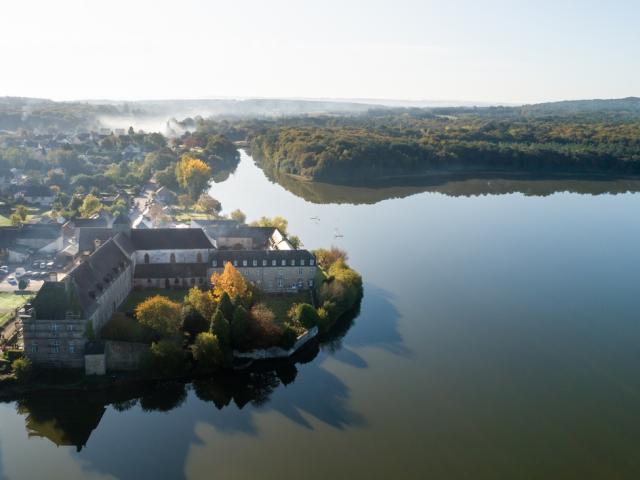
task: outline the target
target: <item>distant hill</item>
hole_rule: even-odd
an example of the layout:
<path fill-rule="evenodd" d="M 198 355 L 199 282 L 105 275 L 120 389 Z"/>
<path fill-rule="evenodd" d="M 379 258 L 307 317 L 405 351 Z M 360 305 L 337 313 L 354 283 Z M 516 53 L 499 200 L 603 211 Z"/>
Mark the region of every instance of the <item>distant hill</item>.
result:
<path fill-rule="evenodd" d="M 640 114 L 640 97 L 628 97 L 619 99 L 602 99 L 580 100 L 551 102 L 528 105 L 521 106 L 524 111 L 553 113 L 555 112 L 572 114 L 602 112 L 614 112 L 636 114 Z"/>

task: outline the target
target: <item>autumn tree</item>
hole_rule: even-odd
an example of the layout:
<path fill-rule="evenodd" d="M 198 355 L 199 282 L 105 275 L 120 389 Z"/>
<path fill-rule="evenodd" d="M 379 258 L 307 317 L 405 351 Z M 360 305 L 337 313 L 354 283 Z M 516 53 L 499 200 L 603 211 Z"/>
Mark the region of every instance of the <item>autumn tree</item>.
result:
<path fill-rule="evenodd" d="M 26 206 L 22 205 L 18 205 L 17 207 L 16 205 L 14 212 L 20 219 L 23 223 L 27 218 L 28 214 L 28 209 Z"/>
<path fill-rule="evenodd" d="M 181 158 L 176 167 L 176 178 L 179 186 L 184 190 L 188 192 L 192 199 L 196 199 L 206 188 L 211 177 L 211 169 L 207 164 L 200 160 L 185 153 Z"/>
<path fill-rule="evenodd" d="M 88 194 L 84 199 L 80 207 L 79 211 L 82 216 L 87 218 L 97 213 L 99 213 L 103 206 L 99 198 L 92 194 Z"/>
<path fill-rule="evenodd" d="M 138 305 L 135 310 L 135 315 L 141 325 L 149 327 L 154 333 L 157 338 L 164 338 L 176 335 L 179 331 L 181 320 L 181 310 L 179 304 L 170 300 L 166 297 L 157 295 L 147 299 Z"/>
<path fill-rule="evenodd" d="M 246 222 L 246 215 L 239 209 L 235 209 L 237 210 L 232 211 L 229 215 L 231 219 L 243 224 Z"/>
<path fill-rule="evenodd" d="M 200 315 L 206 319 L 211 319 L 215 311 L 216 307 L 211 291 L 203 291 L 196 287 L 192 287 L 188 292 L 184 299 L 183 305 L 193 307 Z"/>
<path fill-rule="evenodd" d="M 277 228 L 283 235 L 287 236 L 288 221 L 284 218 L 280 216 L 276 216 L 272 218 L 266 217 L 263 216 L 258 220 L 251 223 L 251 226 L 264 227 L 268 227 Z"/>
<path fill-rule="evenodd" d="M 198 207 L 205 213 L 214 217 L 218 217 L 222 207 L 221 203 L 217 200 L 206 193 L 202 193 L 199 198 L 197 202 Z"/>
<path fill-rule="evenodd" d="M 239 295 L 247 305 L 251 296 L 251 292 L 246 281 L 239 271 L 228 261 L 225 265 L 222 275 L 216 272 L 212 275 L 211 280 L 213 295 L 216 300 L 220 300 L 224 292 L 231 298 Z"/>
<path fill-rule="evenodd" d="M 338 248 L 339 247 L 332 246 L 329 250 L 325 249 L 318 249 L 313 252 L 316 257 L 317 263 L 320 266 L 324 269 L 327 270 L 335 263 L 339 260 L 345 262 L 348 260 L 348 256 L 346 252 Z"/>

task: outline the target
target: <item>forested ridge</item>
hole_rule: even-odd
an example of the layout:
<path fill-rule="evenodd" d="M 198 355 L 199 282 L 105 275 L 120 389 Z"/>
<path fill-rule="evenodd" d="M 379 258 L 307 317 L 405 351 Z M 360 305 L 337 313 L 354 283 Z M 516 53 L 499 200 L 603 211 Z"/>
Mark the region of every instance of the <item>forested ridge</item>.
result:
<path fill-rule="evenodd" d="M 539 173 L 640 175 L 640 99 L 630 99 L 563 102 L 513 107 L 412 109 L 372 109 L 367 114 L 343 116 L 329 115 L 288 117 L 275 119 L 213 120 L 204 121 L 210 131 L 219 131 L 235 139 L 249 139 L 252 152 L 263 166 L 279 172 L 293 174 L 320 181 L 349 181 L 421 174 L 437 171 L 498 171 Z"/>

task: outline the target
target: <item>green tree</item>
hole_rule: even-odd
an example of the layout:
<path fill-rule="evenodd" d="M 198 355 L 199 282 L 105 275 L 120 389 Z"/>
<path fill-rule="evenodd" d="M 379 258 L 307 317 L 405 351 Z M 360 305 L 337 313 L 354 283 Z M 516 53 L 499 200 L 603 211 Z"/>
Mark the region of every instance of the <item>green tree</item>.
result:
<path fill-rule="evenodd" d="M 95 214 L 100 212 L 103 206 L 99 198 L 92 194 L 88 194 L 84 199 L 80 207 L 79 212 L 83 217 L 90 217 Z"/>
<path fill-rule="evenodd" d="M 242 305 L 237 305 L 233 314 L 233 319 L 231 323 L 231 342 L 233 346 L 238 347 L 242 345 L 245 339 L 248 330 L 249 320 L 248 313 Z"/>
<path fill-rule="evenodd" d="M 294 311 L 295 312 L 294 319 L 296 321 L 305 328 L 308 329 L 318 326 L 320 319 L 319 315 L 315 308 L 309 304 L 303 303 L 298 305 L 297 305 Z"/>
<path fill-rule="evenodd" d="M 223 354 L 217 337 L 213 333 L 207 332 L 202 332 L 197 335 L 195 342 L 192 348 L 193 357 L 197 364 L 198 371 L 206 372 L 211 372 L 217 370 L 223 364 Z"/>
<path fill-rule="evenodd" d="M 183 375 L 185 371 L 185 359 L 184 352 L 180 344 L 174 339 L 164 339 L 153 343 L 150 348 L 149 352 L 144 362 L 146 369 L 157 375 L 164 377 L 175 377 Z"/>
<path fill-rule="evenodd" d="M 229 294 L 225 291 L 223 291 L 220 297 L 219 303 L 218 304 L 218 308 L 222 313 L 229 322 L 233 317 L 234 306 L 230 299 Z"/>
<path fill-rule="evenodd" d="M 199 198 L 197 202 L 198 207 L 205 213 L 214 217 L 218 217 L 222 207 L 221 203 L 217 200 L 206 193 L 202 193 Z"/>
<path fill-rule="evenodd" d="M 28 285 L 28 280 L 24 278 L 21 278 L 18 283 L 18 287 L 21 291 L 26 289 Z"/>
<path fill-rule="evenodd" d="M 230 325 L 228 321 L 225 317 L 221 310 L 218 308 L 215 313 L 212 320 L 211 327 L 211 331 L 218 339 L 220 345 L 224 347 L 229 346 L 230 342 Z"/>
<path fill-rule="evenodd" d="M 288 227 L 288 221 L 284 218 L 280 216 L 276 216 L 272 218 L 262 216 L 259 220 L 251 223 L 251 226 L 268 227 L 277 228 L 282 234 L 286 236 Z"/>
<path fill-rule="evenodd" d="M 10 217 L 11 224 L 14 226 L 18 226 L 22 224 L 22 220 L 18 214 L 14 213 L 12 213 Z"/>
<path fill-rule="evenodd" d="M 23 383 L 29 380 L 32 376 L 34 371 L 32 363 L 28 358 L 25 357 L 14 360 L 12 364 L 12 369 L 16 377 L 19 382 Z"/>

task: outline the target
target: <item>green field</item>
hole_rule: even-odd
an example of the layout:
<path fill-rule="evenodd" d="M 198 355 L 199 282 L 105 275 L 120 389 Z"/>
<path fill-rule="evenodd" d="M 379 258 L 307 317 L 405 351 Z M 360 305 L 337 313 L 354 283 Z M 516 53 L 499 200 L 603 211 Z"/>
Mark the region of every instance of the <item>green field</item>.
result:
<path fill-rule="evenodd" d="M 7 217 L 3 215 L 0 215 L 0 226 L 4 227 L 5 226 L 10 226 L 12 225 L 11 220 Z"/>
<path fill-rule="evenodd" d="M 33 295 L 20 295 L 12 293 L 0 292 L 0 327 L 3 327 L 7 322 L 13 318 L 15 310 L 23 305 L 33 297 Z"/>
<path fill-rule="evenodd" d="M 182 303 L 182 302 L 188 291 L 188 289 L 147 289 L 143 290 L 136 290 L 132 291 L 119 308 L 119 311 L 124 313 L 133 311 L 137 305 L 152 296 L 159 295 L 167 297 L 176 302 Z"/>

